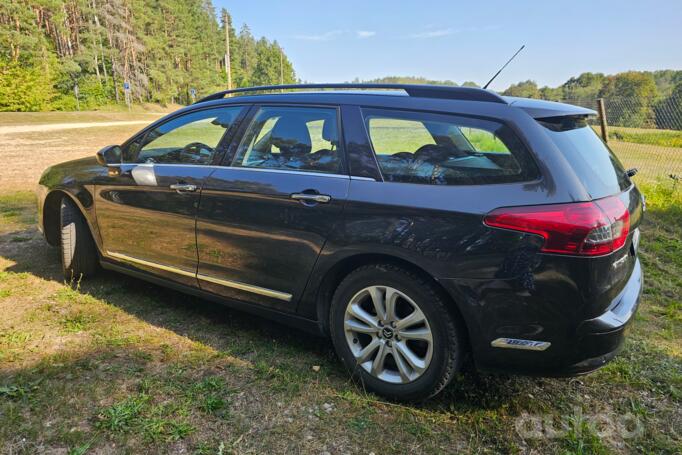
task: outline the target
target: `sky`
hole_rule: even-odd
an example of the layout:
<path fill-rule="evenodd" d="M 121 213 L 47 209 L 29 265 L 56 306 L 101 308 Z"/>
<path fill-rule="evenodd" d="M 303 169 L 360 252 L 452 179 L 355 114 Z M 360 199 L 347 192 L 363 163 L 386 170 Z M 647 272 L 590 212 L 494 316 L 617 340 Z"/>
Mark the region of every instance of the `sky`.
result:
<path fill-rule="evenodd" d="M 279 43 L 293 63 L 298 77 L 307 82 L 345 82 L 358 78 L 365 80 L 385 76 L 420 76 L 436 80 L 473 81 L 483 85 L 523 43 L 527 46 L 489 88 L 502 90 L 512 83 L 530 79 L 541 85 L 558 86 L 571 77 L 587 71 L 610 74 L 628 70 L 682 69 L 682 0 L 575 0 L 568 2 L 524 0 L 432 1 L 424 0 L 405 2 L 381 0 L 314 1 L 310 0 L 213 0 L 217 9 L 226 7 L 238 31 L 245 22 L 256 37 L 264 36 Z"/>

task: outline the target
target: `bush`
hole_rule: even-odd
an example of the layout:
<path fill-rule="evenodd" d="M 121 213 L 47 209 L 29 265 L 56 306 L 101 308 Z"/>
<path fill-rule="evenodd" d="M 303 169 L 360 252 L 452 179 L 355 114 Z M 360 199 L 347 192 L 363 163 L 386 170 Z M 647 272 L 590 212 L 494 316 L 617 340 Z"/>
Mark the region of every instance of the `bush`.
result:
<path fill-rule="evenodd" d="M 15 63 L 0 61 L 0 111 L 41 111 L 50 109 L 52 101 L 56 95 L 50 71 L 37 66 L 27 68 Z"/>

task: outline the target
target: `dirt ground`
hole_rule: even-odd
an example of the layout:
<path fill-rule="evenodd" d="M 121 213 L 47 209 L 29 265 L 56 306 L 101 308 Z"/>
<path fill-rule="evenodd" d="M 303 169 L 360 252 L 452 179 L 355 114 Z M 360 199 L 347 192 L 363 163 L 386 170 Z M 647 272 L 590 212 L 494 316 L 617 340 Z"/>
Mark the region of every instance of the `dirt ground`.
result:
<path fill-rule="evenodd" d="M 33 190 L 42 172 L 49 166 L 60 162 L 92 155 L 100 148 L 112 144 L 120 144 L 146 125 L 161 117 L 164 113 L 114 113 L 82 112 L 77 116 L 49 113 L 36 113 L 26 114 L 18 113 L 0 113 L 0 158 L 2 162 L 0 169 L 0 184 L 7 190 Z"/>

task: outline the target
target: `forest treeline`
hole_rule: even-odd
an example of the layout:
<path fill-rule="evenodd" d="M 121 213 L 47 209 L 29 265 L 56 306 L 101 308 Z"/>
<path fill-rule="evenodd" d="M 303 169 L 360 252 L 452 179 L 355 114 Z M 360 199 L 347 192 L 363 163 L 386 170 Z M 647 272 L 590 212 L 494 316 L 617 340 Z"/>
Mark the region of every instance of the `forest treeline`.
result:
<path fill-rule="evenodd" d="M 607 117 L 610 124 L 627 127 L 656 128 L 682 130 L 682 71 L 671 70 L 651 71 L 631 71 L 610 75 L 589 72 L 573 77 L 558 87 L 539 87 L 534 81 L 530 80 L 512 85 L 501 93 L 505 95 L 561 101 L 593 107 L 597 98 L 604 98 Z"/>
<path fill-rule="evenodd" d="M 650 71 L 630 71 L 609 75 L 587 72 L 572 78 L 557 87 L 539 87 L 535 81 L 529 80 L 513 84 L 501 93 L 502 95 L 560 101 L 594 107 L 598 98 L 604 98 L 609 123 L 626 127 L 657 128 L 682 130 L 682 71 L 670 70 Z M 412 76 L 391 76 L 365 81 L 377 83 L 429 83 L 443 85 L 458 85 L 451 80 L 434 81 Z M 463 82 L 462 86 L 479 86 L 473 82 Z"/>
<path fill-rule="evenodd" d="M 194 89 L 197 98 L 227 87 L 225 64 L 226 41 L 225 26 L 229 32 L 232 87 L 295 82 L 296 78 L 293 66 L 276 41 L 265 38 L 256 39 L 245 24 L 238 32 L 233 28 L 231 18 L 226 11 L 217 12 L 210 0 L 0 0 L 0 111 L 32 111 L 90 109 L 116 103 L 125 104 L 125 83 L 132 103 L 189 103 Z"/>

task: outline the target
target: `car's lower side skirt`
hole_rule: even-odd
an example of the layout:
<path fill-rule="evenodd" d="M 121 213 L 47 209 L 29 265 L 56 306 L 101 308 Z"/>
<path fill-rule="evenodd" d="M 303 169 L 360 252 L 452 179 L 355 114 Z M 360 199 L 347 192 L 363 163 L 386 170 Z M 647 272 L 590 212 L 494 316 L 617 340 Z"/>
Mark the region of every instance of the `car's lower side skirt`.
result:
<path fill-rule="evenodd" d="M 288 302 L 292 300 L 292 295 L 288 293 L 230 280 L 227 280 L 206 275 L 200 274 L 195 271 L 190 271 L 170 266 L 115 252 L 107 251 L 107 256 L 116 259 L 165 271 L 184 276 L 192 277 L 204 281 L 269 297 Z"/>

